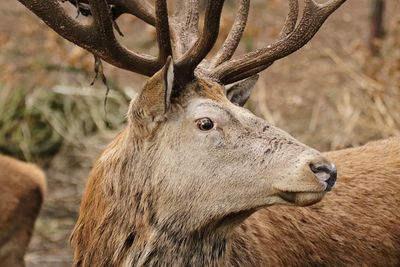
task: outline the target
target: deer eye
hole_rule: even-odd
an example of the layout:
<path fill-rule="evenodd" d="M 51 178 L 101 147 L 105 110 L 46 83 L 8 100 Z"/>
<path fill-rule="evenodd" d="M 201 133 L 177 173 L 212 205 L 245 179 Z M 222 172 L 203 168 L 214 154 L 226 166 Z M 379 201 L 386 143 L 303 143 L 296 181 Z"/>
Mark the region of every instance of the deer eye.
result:
<path fill-rule="evenodd" d="M 208 131 L 212 129 L 213 129 L 214 125 L 213 121 L 209 118 L 201 118 L 196 121 L 197 125 L 198 128 L 203 131 Z"/>

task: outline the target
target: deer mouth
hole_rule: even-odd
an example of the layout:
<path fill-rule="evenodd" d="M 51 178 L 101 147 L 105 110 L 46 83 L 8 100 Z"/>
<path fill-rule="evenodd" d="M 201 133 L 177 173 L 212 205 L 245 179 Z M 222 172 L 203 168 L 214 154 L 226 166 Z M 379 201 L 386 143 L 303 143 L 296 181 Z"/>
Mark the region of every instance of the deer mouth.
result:
<path fill-rule="evenodd" d="M 299 206 L 307 206 L 312 205 L 320 201 L 321 201 L 325 194 L 325 192 L 296 192 L 282 191 L 278 193 L 278 196 L 285 201 L 291 204 L 293 204 Z"/>

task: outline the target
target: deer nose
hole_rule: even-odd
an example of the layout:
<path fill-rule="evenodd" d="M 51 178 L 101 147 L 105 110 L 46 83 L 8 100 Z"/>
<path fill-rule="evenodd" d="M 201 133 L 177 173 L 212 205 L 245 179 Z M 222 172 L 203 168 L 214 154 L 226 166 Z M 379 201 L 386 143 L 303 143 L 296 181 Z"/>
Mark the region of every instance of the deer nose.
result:
<path fill-rule="evenodd" d="M 331 163 L 312 163 L 308 166 L 310 166 L 311 171 L 315 174 L 318 179 L 326 183 L 327 186 L 325 190 L 326 192 L 331 191 L 332 188 L 335 184 L 337 177 L 337 170 L 335 165 Z"/>

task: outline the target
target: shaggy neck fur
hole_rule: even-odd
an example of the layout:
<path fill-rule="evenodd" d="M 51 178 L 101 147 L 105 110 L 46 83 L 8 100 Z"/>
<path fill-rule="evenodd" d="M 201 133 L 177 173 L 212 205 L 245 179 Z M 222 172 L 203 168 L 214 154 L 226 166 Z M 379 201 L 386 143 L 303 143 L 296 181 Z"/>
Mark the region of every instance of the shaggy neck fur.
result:
<path fill-rule="evenodd" d="M 132 254 L 127 256 L 127 266 L 226 266 L 226 258 L 227 242 L 224 236 L 216 234 L 201 233 L 185 235 L 165 232 L 162 230 L 155 230 L 146 242 L 144 249 L 137 251 L 132 251 Z"/>
<path fill-rule="evenodd" d="M 179 224 L 186 221 L 183 217 L 163 223 L 158 221 L 157 214 L 157 195 L 162 194 L 151 184 L 152 176 L 151 169 L 148 165 L 154 157 L 158 148 L 149 146 L 153 142 L 131 143 L 136 139 L 131 137 L 132 132 L 127 129 L 121 133 L 109 146 L 97 162 L 90 176 L 87 187 L 89 191 L 86 192 L 81 205 L 81 213 L 71 237 L 71 243 L 75 251 L 75 259 L 74 266 L 164 266 L 166 262 L 171 266 L 227 266 L 227 255 L 231 253 L 227 236 L 229 231 L 217 231 L 213 229 L 204 229 L 193 232 L 181 231 L 186 227 Z"/>

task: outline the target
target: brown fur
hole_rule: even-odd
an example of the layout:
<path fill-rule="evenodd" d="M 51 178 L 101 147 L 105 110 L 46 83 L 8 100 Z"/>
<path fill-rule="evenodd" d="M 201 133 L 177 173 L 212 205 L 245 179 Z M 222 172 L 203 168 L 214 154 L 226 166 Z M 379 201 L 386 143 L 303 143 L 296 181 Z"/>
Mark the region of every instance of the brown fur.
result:
<path fill-rule="evenodd" d="M 0 155 L 0 250 L 0 267 L 17 267 L 24 266 L 24 255 L 28 247 L 35 221 L 39 213 L 46 189 L 46 184 L 45 175 L 39 168 L 32 164 L 25 163 L 12 158 Z"/>
<path fill-rule="evenodd" d="M 373 142 L 361 147 L 341 150 L 327 153 L 327 157 L 337 164 L 339 176 L 336 188 L 325 198 L 319 203 L 310 207 L 294 207 L 274 206 L 258 211 L 237 228 L 233 237 L 233 244 L 240 246 L 241 255 L 235 259 L 239 259 L 238 267 L 246 265 L 242 259 L 251 258 L 258 261 L 258 266 L 400 266 L 400 136 L 387 140 Z"/>
<path fill-rule="evenodd" d="M 268 207 L 275 204 L 309 205 L 321 200 L 325 189 L 309 168 L 311 162 L 328 162 L 318 152 L 300 143 L 287 134 L 228 101 L 218 85 L 200 80 L 189 85 L 180 97 L 172 99 L 170 109 L 166 112 L 160 98 L 164 89 L 157 74 L 147 84 L 138 97 L 133 100 L 128 114 L 129 124 L 106 149 L 96 163 L 90 175 L 75 228 L 71 236 L 71 242 L 74 252 L 74 266 L 270 266 L 348 265 L 357 262 L 369 263 L 384 262 L 397 264 L 398 238 L 395 209 L 399 200 L 395 192 L 397 176 L 393 173 L 398 165 L 399 145 L 386 152 L 391 157 L 391 161 L 383 159 L 382 148 L 372 151 L 387 170 L 387 177 L 375 158 L 369 157 L 364 148 L 335 152 L 327 155 L 337 162 L 342 182 L 324 202 L 310 208 Z M 195 129 L 194 119 L 209 116 L 215 120 L 219 128 L 205 133 Z M 381 235 L 385 244 L 371 252 Z M 375 223 L 375 215 L 383 216 L 387 210 L 379 225 Z M 388 253 L 391 257 L 383 260 L 380 253 Z M 391 229 L 385 234 L 382 229 L 383 225 Z M 370 168 L 370 177 L 362 175 Z M 281 193 L 288 194 L 294 198 L 282 197 Z M 369 195 L 378 199 L 371 203 Z M 377 184 L 378 178 L 385 182 Z M 365 158 L 370 164 L 360 161 Z M 361 225 L 356 225 L 359 217 Z M 366 231 L 370 236 L 363 236 Z"/>

